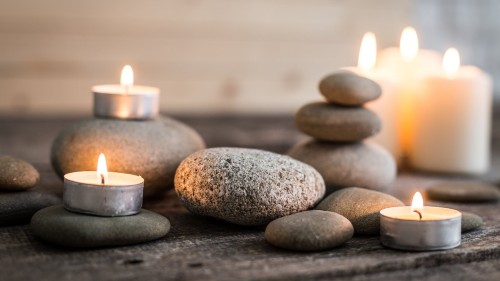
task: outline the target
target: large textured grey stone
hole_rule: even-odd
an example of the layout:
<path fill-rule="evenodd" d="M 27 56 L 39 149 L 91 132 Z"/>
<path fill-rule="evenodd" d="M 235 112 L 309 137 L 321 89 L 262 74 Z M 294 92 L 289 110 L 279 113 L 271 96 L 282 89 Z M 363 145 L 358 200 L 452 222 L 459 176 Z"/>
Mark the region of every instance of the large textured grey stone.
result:
<path fill-rule="evenodd" d="M 349 220 L 342 216 L 333 212 L 316 210 L 302 212 L 279 218 L 271 222 L 266 228 L 265 233 L 265 237 L 268 242 L 275 246 L 291 250 L 312 251 L 324 250 L 336 247 L 348 241 L 353 235 L 353 227 Z"/>
<path fill-rule="evenodd" d="M 38 172 L 31 164 L 27 162 L 13 157 L 0 155 L 0 190 L 13 191 L 20 191 L 29 189 L 35 187 L 39 181 L 40 176 Z"/>
<path fill-rule="evenodd" d="M 193 213 L 217 218 L 241 225 L 264 225 L 277 218 L 312 208 L 323 196 L 325 192 L 324 181 L 316 170 L 308 165 L 295 160 L 289 157 L 261 150 L 238 148 L 211 148 L 194 153 L 184 160 L 178 168 L 175 178 L 175 189 L 182 202 Z"/>
<path fill-rule="evenodd" d="M 140 213 L 136 215 L 119 217 L 102 217 L 80 214 L 67 211 L 61 206 L 53 206 L 41 210 L 34 215 L 31 221 L 31 227 L 34 234 L 43 240 L 62 246 L 75 247 L 83 247 L 90 248 L 108 246 L 118 246 L 142 243 L 158 239 L 166 235 L 170 229 L 170 223 L 168 219 L 158 214 L 142 209 Z"/>
<path fill-rule="evenodd" d="M 364 235 L 379 235 L 380 231 L 380 225 L 379 212 L 383 209 L 393 207 L 404 206 L 404 203 L 391 195 L 376 191 L 355 187 L 350 187 L 334 192 L 327 197 L 318 205 L 316 209 L 321 210 L 335 212 L 347 218 L 353 225 L 355 234 Z"/>
<path fill-rule="evenodd" d="M 493 185 L 481 182 L 455 182 L 451 181 L 449 182 L 444 182 L 431 186 L 426 190 L 429 199 L 442 201 L 457 202 L 488 202 L 500 200 L 500 189 Z"/>
<path fill-rule="evenodd" d="M 467 212 L 462 212 L 462 216 L 461 227 L 462 233 L 465 233 L 476 229 L 482 226 L 483 224 L 483 219 L 479 216 L 475 214 Z"/>
<path fill-rule="evenodd" d="M 327 188 L 327 193 L 343 187 L 350 187 L 355 186 L 378 190 L 385 190 L 396 177 L 396 164 L 393 158 L 388 151 L 371 141 L 349 144 L 329 143 L 311 140 L 298 144 L 291 149 L 288 153 L 291 157 L 308 164 L 317 169 L 324 178 Z"/>
<path fill-rule="evenodd" d="M 191 128 L 171 118 L 163 117 L 156 120 L 146 121 L 129 121 L 109 119 L 96 119 L 77 123 L 63 130 L 54 142 L 52 147 L 51 158 L 54 169 L 61 177 L 66 173 L 78 171 L 91 171 L 96 170 L 97 160 L 100 153 L 104 153 L 106 157 L 109 171 L 127 173 L 142 176 L 145 181 L 144 193 L 145 197 L 164 191 L 173 186 L 173 179 L 177 168 L 181 161 L 191 153 L 204 148 L 204 143 L 200 136 Z"/>
<path fill-rule="evenodd" d="M 319 88 L 322 95 L 331 103 L 347 106 L 360 106 L 367 102 L 377 99 L 381 94 L 381 87 L 374 81 L 364 77 L 355 74 L 355 73 L 347 71 L 341 71 L 327 76 L 320 81 Z"/>
<path fill-rule="evenodd" d="M 60 198 L 52 194 L 44 193 L 36 191 L 26 191 L 22 192 L 0 192 L 0 226 L 20 224 L 28 223 L 34 213 L 41 209 L 54 205 L 60 204 L 61 202 Z"/>
<path fill-rule="evenodd" d="M 295 115 L 295 122 L 298 129 L 307 134 L 317 139 L 326 141 L 349 142 L 362 140 L 377 134 L 381 129 L 381 122 L 379 117 L 371 110 L 363 107 L 355 108 L 341 107 L 322 102 L 317 102 L 304 105 Z"/>

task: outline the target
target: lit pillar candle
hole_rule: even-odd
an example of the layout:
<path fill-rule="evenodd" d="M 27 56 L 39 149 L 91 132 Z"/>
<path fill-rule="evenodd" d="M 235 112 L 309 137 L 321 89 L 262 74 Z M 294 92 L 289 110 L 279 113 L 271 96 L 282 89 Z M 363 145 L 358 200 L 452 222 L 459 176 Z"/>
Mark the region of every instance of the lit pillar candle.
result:
<path fill-rule="evenodd" d="M 416 91 L 416 80 L 422 75 L 439 69 L 440 59 L 440 53 L 430 50 L 425 50 L 419 49 L 418 35 L 413 27 L 406 27 L 402 33 L 400 43 L 400 48 L 388 48 L 381 51 L 378 58 L 377 67 L 392 73 L 397 79 L 398 83 L 396 89 L 398 97 L 398 129 L 400 146 L 404 155 L 407 154 L 412 144 L 415 113 L 414 102 Z"/>
<path fill-rule="evenodd" d="M 94 115 L 97 117 L 125 119 L 134 119 L 138 120 L 155 118 L 159 112 L 159 89 L 155 87 L 134 85 L 134 77 L 132 68 L 127 64 L 122 71 L 120 84 L 102 85 L 98 85 L 91 88 L 94 95 Z"/>
<path fill-rule="evenodd" d="M 413 198 L 412 206 L 408 206 L 387 208 L 380 211 L 381 239 L 381 243 L 385 246 L 392 248 L 405 250 L 420 251 L 441 250 L 453 248 L 459 246 L 461 242 L 461 212 L 447 208 L 424 206 L 421 194 L 418 191 Z"/>
<path fill-rule="evenodd" d="M 396 77 L 391 73 L 375 67 L 377 56 L 377 49 L 376 38 L 373 33 L 369 32 L 363 36 L 358 59 L 358 66 L 345 68 L 348 70 L 377 82 L 380 86 L 382 90 L 382 94 L 380 98 L 367 104 L 368 107 L 378 114 L 382 122 L 382 131 L 374 137 L 373 140 L 388 150 L 397 161 L 400 157 L 400 146 L 398 140 L 399 136 L 397 120 L 398 120 L 398 98 L 395 91 L 396 81 Z"/>
<path fill-rule="evenodd" d="M 123 216 L 137 214 L 142 206 L 144 181 L 142 177 L 124 173 L 108 172 L 104 155 L 101 154 L 98 160 L 97 171 L 85 171 L 69 173 L 64 176 L 64 187 L 63 202 L 64 206 L 67 210 L 75 212 L 100 216 Z"/>
<path fill-rule="evenodd" d="M 427 76 L 419 81 L 418 94 L 415 104 L 417 110 L 413 145 L 410 151 L 410 163 L 416 168 L 439 172 L 478 174 L 488 172 L 490 163 L 490 138 L 492 95 L 492 81 L 489 75 L 478 68 L 473 66 L 460 66 L 460 59 L 457 49 L 449 49 L 443 58 L 442 70 L 438 72 Z"/>

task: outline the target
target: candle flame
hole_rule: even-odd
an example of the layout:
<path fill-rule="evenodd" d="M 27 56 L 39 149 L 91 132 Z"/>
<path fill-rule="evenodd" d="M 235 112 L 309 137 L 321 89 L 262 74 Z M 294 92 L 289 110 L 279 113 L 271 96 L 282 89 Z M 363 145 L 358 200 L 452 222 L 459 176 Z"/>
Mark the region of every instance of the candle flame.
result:
<path fill-rule="evenodd" d="M 367 32 L 363 37 L 360 49 L 358 60 L 358 66 L 360 69 L 367 70 L 373 69 L 374 65 L 375 67 L 377 53 L 376 38 L 373 32 Z"/>
<path fill-rule="evenodd" d="M 122 86 L 127 88 L 133 86 L 134 82 L 134 76 L 132 68 L 130 65 L 125 65 L 122 70 L 120 83 L 121 85 Z"/>
<path fill-rule="evenodd" d="M 100 184 L 105 184 L 108 178 L 108 173 L 107 168 L 106 159 L 103 153 L 102 152 L 99 156 L 98 160 L 97 169 L 97 174 L 98 182 L 102 183 Z"/>
<path fill-rule="evenodd" d="M 421 211 L 423 208 L 423 200 L 422 196 L 420 192 L 416 192 L 414 196 L 413 197 L 411 208 L 411 210 L 412 212 L 417 211 Z"/>
<path fill-rule="evenodd" d="M 460 66 L 460 56 L 458 50 L 454 48 L 450 48 L 445 52 L 442 63 L 442 67 L 444 72 L 447 76 L 452 77 L 456 75 Z"/>
<path fill-rule="evenodd" d="M 413 27 L 406 27 L 403 31 L 401 36 L 400 43 L 400 52 L 403 59 L 404 60 L 408 62 L 413 61 L 416 57 L 418 53 L 419 47 L 418 37 L 416 31 Z"/>

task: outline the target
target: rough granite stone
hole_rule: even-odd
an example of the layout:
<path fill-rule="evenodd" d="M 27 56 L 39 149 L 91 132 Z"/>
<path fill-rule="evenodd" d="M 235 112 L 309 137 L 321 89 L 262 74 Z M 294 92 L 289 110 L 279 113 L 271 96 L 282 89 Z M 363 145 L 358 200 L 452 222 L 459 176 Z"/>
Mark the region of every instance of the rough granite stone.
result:
<path fill-rule="evenodd" d="M 182 202 L 193 213 L 222 219 L 232 223 L 243 225 L 264 225 L 277 218 L 306 210 L 315 206 L 318 201 L 324 196 L 325 190 L 324 182 L 320 174 L 312 167 L 289 157 L 274 153 L 255 149 L 235 148 L 211 148 L 194 153 L 184 160 L 178 168 L 175 178 L 175 189 Z"/>
<path fill-rule="evenodd" d="M 353 108 L 341 107 L 322 102 L 317 102 L 304 105 L 295 115 L 295 122 L 298 129 L 304 133 L 309 135 L 319 140 L 328 141 L 346 142 L 359 141 L 379 133 L 382 127 L 380 119 L 374 112 L 366 108 Z"/>
<path fill-rule="evenodd" d="M 29 163 L 25 161 L 8 156 L 4 156 L 0 155 L 0 190 L 9 191 L 21 191 L 29 189 L 35 187 L 39 181 L 40 177 L 39 172 Z"/>
<path fill-rule="evenodd" d="M 327 76 L 320 81 L 319 88 L 321 94 L 325 97 L 328 102 L 345 106 L 360 106 L 367 102 L 377 99 L 382 94 L 381 87 L 374 81 L 349 71 L 341 71 Z"/>
<path fill-rule="evenodd" d="M 500 189 L 493 185 L 481 182 L 443 182 L 429 187 L 426 191 L 428 198 L 433 200 L 453 202 L 461 202 L 465 203 L 470 202 L 488 202 L 500 200 Z"/>
<path fill-rule="evenodd" d="M 327 194 L 340 188 L 356 186 L 376 190 L 384 190 L 395 180 L 396 174 L 396 165 L 395 161 L 389 152 L 377 144 L 369 141 L 357 143 L 349 144 L 319 142 L 314 140 L 309 140 L 294 146 L 288 153 L 291 157 L 308 164 L 314 167 L 324 178 L 327 188 Z"/>
<path fill-rule="evenodd" d="M 61 204 L 61 199 L 52 194 L 35 191 L 25 191 L 23 192 L 0 192 L 0 226 L 20 224 L 28 223 L 33 215 L 35 213 L 39 210 L 54 205 Z"/>
<path fill-rule="evenodd" d="M 462 212 L 462 216 L 461 227 L 462 233 L 465 233 L 476 229 L 482 226 L 483 224 L 483 219 L 479 216 L 475 214 L 467 212 Z"/>
<path fill-rule="evenodd" d="M 61 177 L 66 173 L 78 171 L 96 171 L 97 161 L 100 152 L 105 154 L 109 171 L 127 173 L 141 176 L 145 179 L 144 196 L 147 197 L 162 192 L 173 186 L 173 179 L 177 168 L 181 161 L 191 153 L 204 148 L 204 143 L 200 136 L 191 128 L 171 118 L 164 117 L 149 121 L 130 121 L 110 119 L 96 119 L 77 123 L 63 130 L 54 142 L 52 147 L 51 158 L 54 169 Z"/>
<path fill-rule="evenodd" d="M 279 218 L 273 221 L 266 227 L 265 234 L 265 239 L 271 244 L 277 247 L 293 250 L 304 251 L 317 251 L 330 249 L 345 243 L 352 238 L 354 229 L 349 220 L 342 216 L 333 212 L 316 210 L 302 212 Z"/>
<path fill-rule="evenodd" d="M 380 223 L 379 214 L 380 210 L 391 207 L 404 206 L 404 203 L 391 195 L 380 192 L 357 187 L 350 187 L 335 192 L 325 198 L 315 209 L 329 211 L 337 213 L 347 218 L 352 224 L 354 228 L 354 233 L 360 235 L 379 235 L 380 231 Z"/>
<path fill-rule="evenodd" d="M 170 229 L 170 223 L 168 219 L 158 214 L 142 209 L 140 213 L 136 215 L 119 217 L 100 217 L 69 212 L 59 205 L 43 209 L 36 213 L 31 220 L 31 227 L 34 234 L 43 240 L 55 244 L 63 246 L 83 248 L 91 248 L 109 246 L 115 246 L 128 245 L 142 243 L 158 239 L 166 235 Z"/>

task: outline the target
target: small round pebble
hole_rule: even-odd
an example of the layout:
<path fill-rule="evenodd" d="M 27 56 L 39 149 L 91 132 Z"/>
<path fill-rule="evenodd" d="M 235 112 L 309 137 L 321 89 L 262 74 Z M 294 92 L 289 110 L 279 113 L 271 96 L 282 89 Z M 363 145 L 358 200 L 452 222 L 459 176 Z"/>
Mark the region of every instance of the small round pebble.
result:
<path fill-rule="evenodd" d="M 295 116 L 295 122 L 298 129 L 304 133 L 309 135 L 319 140 L 329 141 L 346 142 L 359 141 L 372 136 L 380 132 L 382 125 L 379 117 L 372 110 L 365 108 L 351 108 L 341 107 L 322 102 L 318 102 L 307 104 L 298 110 Z"/>
<path fill-rule="evenodd" d="M 360 235 L 379 235 L 380 231 L 380 223 L 379 214 L 380 210 L 391 207 L 404 206 L 404 203 L 391 195 L 376 191 L 355 187 L 350 187 L 334 192 L 323 200 L 315 209 L 329 211 L 337 213 L 347 218 L 352 224 L 354 228 L 354 233 Z"/>
<path fill-rule="evenodd" d="M 355 74 L 355 73 L 348 71 L 341 71 L 327 76 L 320 81 L 319 88 L 321 94 L 325 97 L 328 102 L 335 104 L 346 106 L 359 106 L 376 99 L 382 94 L 381 87 L 375 82 L 367 78 Z"/>
<path fill-rule="evenodd" d="M 262 150 L 241 148 L 210 148 L 195 153 L 186 158 L 180 165 L 175 176 L 175 190 L 187 209 L 196 214 L 214 217 L 233 223 L 243 225 L 264 225 L 280 217 L 307 210 L 315 206 L 324 195 L 325 187 L 322 177 L 315 169 L 308 165 L 286 156 Z"/>
<path fill-rule="evenodd" d="M 170 223 L 168 219 L 158 214 L 142 209 L 140 213 L 136 215 L 119 217 L 100 217 L 69 212 L 59 205 L 43 209 L 36 213 L 31 220 L 31 228 L 35 235 L 48 242 L 62 246 L 85 248 L 90 248 L 110 246 L 118 246 L 142 243 L 158 239 L 166 235 L 170 229 Z"/>
<path fill-rule="evenodd" d="M 0 156 L 0 190 L 9 191 L 21 191 L 29 189 L 35 187 L 39 181 L 40 176 L 38 171 L 29 163 L 25 161 L 13 157 L 7 156 Z"/>
<path fill-rule="evenodd" d="M 386 190 L 396 177 L 396 164 L 394 159 L 388 151 L 375 143 L 369 141 L 351 144 L 329 143 L 310 140 L 296 145 L 287 153 L 292 157 L 313 166 L 324 178 L 327 188 L 327 193 L 345 187 L 357 186 L 375 190 Z"/>
<path fill-rule="evenodd" d="M 274 246 L 291 250 L 306 251 L 319 251 L 333 248 L 345 243 L 352 238 L 354 229 L 351 223 L 344 217 L 333 212 L 314 210 L 294 214 L 277 219 L 268 224 L 265 231 L 265 239 Z"/>
<path fill-rule="evenodd" d="M 476 229 L 482 226 L 483 222 L 482 218 L 479 216 L 475 214 L 466 212 L 462 212 L 462 220 L 461 225 L 462 233 L 465 233 Z"/>
<path fill-rule="evenodd" d="M 0 192 L 0 226 L 21 224 L 28 223 L 33 215 L 35 213 L 41 209 L 51 206 L 61 204 L 61 199 L 55 195 L 38 191 L 30 190 L 31 191 L 17 192 Z"/>
<path fill-rule="evenodd" d="M 461 202 L 465 203 L 470 202 L 488 202 L 500 200 L 500 189 L 493 185 L 487 183 L 477 182 L 443 182 L 429 187 L 426 192 L 429 199 L 441 201 L 454 202 Z"/>

